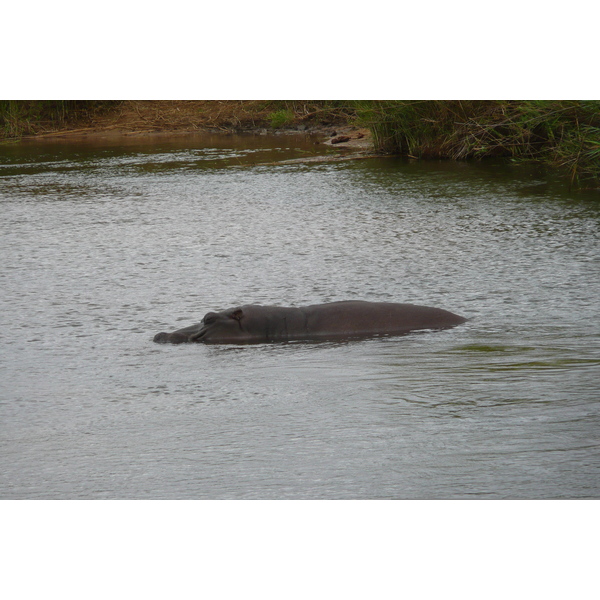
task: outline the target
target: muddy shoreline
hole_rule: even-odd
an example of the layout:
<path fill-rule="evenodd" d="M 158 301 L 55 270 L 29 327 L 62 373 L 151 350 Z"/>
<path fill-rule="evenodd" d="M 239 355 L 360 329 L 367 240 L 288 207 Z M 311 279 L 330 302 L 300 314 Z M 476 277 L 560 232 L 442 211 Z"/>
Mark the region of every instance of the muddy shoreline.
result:
<path fill-rule="evenodd" d="M 287 123 L 277 127 L 272 124 L 274 106 L 266 102 L 254 101 L 125 101 L 110 108 L 89 114 L 75 121 L 58 126 L 49 124 L 17 139 L 3 139 L 4 143 L 64 142 L 69 143 L 130 144 L 136 140 L 150 143 L 170 138 L 209 134 L 222 136 L 237 135 L 272 136 L 310 136 L 314 144 L 322 144 L 333 149 L 340 149 L 340 156 L 370 155 L 374 152 L 370 129 L 354 125 L 354 116 L 341 110 L 322 110 L 318 104 L 302 103 L 293 103 L 294 111 L 286 111 Z"/>
<path fill-rule="evenodd" d="M 316 143 L 342 150 L 353 150 L 357 152 L 373 154 L 372 136 L 369 130 L 350 125 L 338 127 L 323 127 L 272 129 L 262 127 L 254 128 L 244 128 L 233 130 L 206 128 L 191 129 L 167 128 L 159 130 L 147 130 L 134 128 L 128 129 L 123 127 L 115 128 L 80 128 L 40 133 L 40 134 L 23 136 L 18 140 L 5 140 L 14 143 L 22 142 L 31 143 L 38 141 L 108 143 L 115 144 L 121 140 L 129 143 L 134 139 L 149 141 L 178 137 L 196 136 L 204 134 L 217 135 L 225 137 L 235 135 L 272 136 L 291 136 L 306 135 L 314 139 Z"/>
<path fill-rule="evenodd" d="M 115 129 L 76 129 L 51 132 L 36 135 L 24 136 L 18 140 L 13 140 L 12 143 L 31 144 L 86 144 L 104 146 L 126 146 L 134 144 L 154 144 L 176 139 L 191 139 L 207 135 L 226 138 L 232 136 L 279 137 L 292 137 L 305 136 L 310 138 L 313 144 L 323 147 L 323 154 L 320 154 L 282 161 L 272 164 L 315 163 L 357 160 L 385 156 L 374 152 L 371 135 L 368 130 L 351 126 L 312 128 L 306 130 L 254 128 L 231 131 L 208 129 L 165 129 L 158 131 Z"/>

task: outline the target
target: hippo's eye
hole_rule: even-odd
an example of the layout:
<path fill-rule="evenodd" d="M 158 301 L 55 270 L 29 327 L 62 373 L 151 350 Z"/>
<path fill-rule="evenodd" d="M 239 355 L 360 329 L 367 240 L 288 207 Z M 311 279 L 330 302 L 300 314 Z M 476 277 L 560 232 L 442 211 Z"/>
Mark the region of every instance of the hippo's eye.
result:
<path fill-rule="evenodd" d="M 203 321 L 205 325 L 210 325 L 216 322 L 216 315 L 212 314 L 208 314 L 204 317 Z"/>

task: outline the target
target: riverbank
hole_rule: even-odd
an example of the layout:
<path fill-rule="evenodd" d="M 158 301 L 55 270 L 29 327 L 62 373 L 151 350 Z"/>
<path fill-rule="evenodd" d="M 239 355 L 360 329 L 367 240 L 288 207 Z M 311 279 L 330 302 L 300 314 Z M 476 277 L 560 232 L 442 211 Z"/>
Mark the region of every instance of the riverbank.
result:
<path fill-rule="evenodd" d="M 435 101 L 385 101 L 361 103 L 360 119 L 373 133 L 375 147 L 380 151 L 415 159 L 450 159 L 454 160 L 502 158 L 517 164 L 535 164 L 561 174 L 574 188 L 600 189 L 600 100 L 499 100 Z"/>
<path fill-rule="evenodd" d="M 259 101 L 115 101 L 86 106 L 60 114 L 49 112 L 45 114 L 31 113 L 25 103 L 14 108 L 11 126 L 4 125 L 1 137 L 6 140 L 13 139 L 99 140 L 112 141 L 125 137 L 161 137 L 209 132 L 225 134 L 247 133 L 256 135 L 302 133 L 314 136 L 317 142 L 337 148 L 365 153 L 373 149 L 371 129 L 357 125 L 355 110 L 338 102 Z"/>
<path fill-rule="evenodd" d="M 372 153 L 394 155 L 412 159 L 455 160 L 501 158 L 517 163 L 535 163 L 560 173 L 576 188 L 600 189 L 600 101 L 240 101 L 229 101 L 0 101 L 0 139 L 7 141 L 23 139 L 110 139 L 114 142 L 122 136 L 159 136 L 206 132 L 270 134 L 287 133 L 303 133 L 313 135 L 317 142 L 364 154 Z"/>
<path fill-rule="evenodd" d="M 0 115 L 3 122 L 0 131 L 0 137 L 6 138 L 107 135 L 142 135 L 167 132 L 175 134 L 182 133 L 213 132 L 231 133 L 250 132 L 258 133 L 287 131 L 329 134 L 332 128 L 347 127 L 354 125 L 356 118 L 356 110 L 339 102 L 263 101 L 109 101 L 105 102 L 71 101 L 43 101 L 37 102 L 15 101 L 7 103 Z"/>

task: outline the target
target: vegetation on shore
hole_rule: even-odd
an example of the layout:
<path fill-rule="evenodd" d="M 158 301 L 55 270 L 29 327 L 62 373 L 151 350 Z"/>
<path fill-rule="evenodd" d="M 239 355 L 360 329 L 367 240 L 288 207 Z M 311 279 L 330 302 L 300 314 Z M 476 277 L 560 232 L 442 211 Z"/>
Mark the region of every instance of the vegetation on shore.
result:
<path fill-rule="evenodd" d="M 98 113 L 114 106 L 119 103 L 112 101 L 43 100 L 38 101 L 0 100 L 0 138 L 18 138 L 28 135 L 34 135 L 46 132 L 71 128 L 80 122 L 88 122 Z"/>
<path fill-rule="evenodd" d="M 0 137 L 12 138 L 70 129 L 128 129 L 132 131 L 185 130 L 207 130 L 310 129 L 329 126 L 359 125 L 372 130 L 374 151 L 419 159 L 482 159 L 488 157 L 505 157 L 522 162 L 533 162 L 559 169 L 578 187 L 600 187 L 600 101 L 293 101 L 42 101 L 0 101 Z"/>
<path fill-rule="evenodd" d="M 358 103 L 358 114 L 361 122 L 371 129 L 377 151 L 423 159 L 439 158 L 461 159 L 495 157 L 509 157 L 515 161 L 534 162 L 559 169 L 569 176 L 571 183 L 581 187 L 595 187 L 600 185 L 600 101 L 391 101 Z"/>
<path fill-rule="evenodd" d="M 346 124 L 356 117 L 355 109 L 347 103 L 336 101 L 0 101 L 0 138 L 18 138 L 74 130 L 162 131 L 174 130 L 189 131 L 199 130 L 246 131 L 266 128 L 279 129 L 290 128 L 294 129 Z"/>

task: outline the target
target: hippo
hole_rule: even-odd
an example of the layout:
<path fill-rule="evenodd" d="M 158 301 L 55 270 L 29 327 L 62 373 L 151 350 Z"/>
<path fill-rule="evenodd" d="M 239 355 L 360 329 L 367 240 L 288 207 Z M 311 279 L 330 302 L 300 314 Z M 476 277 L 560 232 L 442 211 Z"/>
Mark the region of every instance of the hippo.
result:
<path fill-rule="evenodd" d="M 342 301 L 301 307 L 287 307 L 246 305 L 218 312 L 208 312 L 200 323 L 170 333 L 160 332 L 154 338 L 155 343 L 168 343 L 244 344 L 301 341 L 339 340 L 403 335 L 415 330 L 436 329 L 445 329 L 464 323 L 467 319 L 442 309 L 410 304 L 358 301 Z"/>

